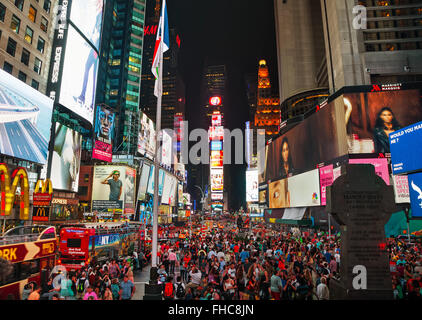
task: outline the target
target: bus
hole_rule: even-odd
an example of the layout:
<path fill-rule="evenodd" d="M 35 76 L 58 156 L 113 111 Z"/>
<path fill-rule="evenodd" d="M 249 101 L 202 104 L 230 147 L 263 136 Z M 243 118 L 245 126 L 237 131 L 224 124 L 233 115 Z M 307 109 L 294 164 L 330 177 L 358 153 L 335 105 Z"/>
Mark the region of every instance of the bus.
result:
<path fill-rule="evenodd" d="M 31 282 L 35 283 L 39 286 L 45 281 L 55 265 L 57 244 L 57 239 L 55 227 L 51 226 L 36 225 L 32 226 L 21 226 L 10 229 L 2 236 L 0 236 L 0 259 L 6 260 L 9 267 L 2 264 L 4 269 L 8 269 L 0 279 L 0 300 L 20 300 L 25 285 Z"/>
<path fill-rule="evenodd" d="M 117 259 L 124 256 L 131 256 L 134 250 L 138 251 L 140 249 L 141 229 L 139 225 L 124 223 L 84 223 L 70 226 L 63 226 L 60 230 L 60 239 L 58 264 L 63 266 L 69 271 L 75 271 L 85 266 L 92 265 L 112 259 Z"/>

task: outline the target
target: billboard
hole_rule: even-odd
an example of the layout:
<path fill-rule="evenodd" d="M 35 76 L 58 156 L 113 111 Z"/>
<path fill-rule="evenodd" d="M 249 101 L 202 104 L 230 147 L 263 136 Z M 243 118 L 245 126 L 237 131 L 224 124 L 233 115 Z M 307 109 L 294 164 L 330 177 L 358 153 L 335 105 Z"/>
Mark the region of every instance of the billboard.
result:
<path fill-rule="evenodd" d="M 170 204 L 170 192 L 172 187 L 171 176 L 170 174 L 166 173 L 165 174 L 164 183 L 161 201 L 162 204 Z"/>
<path fill-rule="evenodd" d="M 173 165 L 172 164 L 172 150 L 173 146 L 172 142 L 172 138 L 169 133 L 168 134 L 166 130 L 162 130 L 162 144 L 161 157 L 161 161 L 164 165 L 169 166 Z"/>
<path fill-rule="evenodd" d="M 217 126 L 221 126 L 222 124 L 222 118 L 221 114 L 212 114 L 211 119 L 212 117 L 211 121 L 212 119 L 212 125 L 213 127 Z"/>
<path fill-rule="evenodd" d="M 404 175 L 393 175 L 392 178 L 393 178 L 393 182 L 395 197 L 395 202 L 398 203 L 410 203 L 409 184 L 408 180 L 408 176 Z"/>
<path fill-rule="evenodd" d="M 148 181 L 150 174 L 151 170 L 151 166 L 148 164 L 144 162 L 141 173 L 140 178 L 140 180 L 138 192 L 138 200 L 145 200 L 146 194 L 147 193 Z"/>
<path fill-rule="evenodd" d="M 311 171 L 284 179 L 273 182 L 269 184 L 269 208 L 272 209 L 300 207 L 319 206 L 320 202 L 319 170 L 317 169 Z"/>
<path fill-rule="evenodd" d="M 258 171 L 256 170 L 248 170 L 250 171 L 246 171 L 246 201 L 249 202 L 257 202 L 259 201 L 258 182 Z"/>
<path fill-rule="evenodd" d="M 72 0 L 71 11 L 70 19 L 98 51 L 100 46 L 100 40 L 102 23 L 103 7 L 103 0 Z"/>
<path fill-rule="evenodd" d="M 322 109 L 294 127 L 286 133 L 285 133 L 266 146 L 265 176 L 261 176 L 260 183 L 282 180 L 295 175 L 312 170 L 319 164 L 338 158 L 347 154 L 344 109 L 344 105 L 337 103 L 331 103 Z M 262 169 L 262 163 L 258 164 Z M 264 152 L 262 149 L 258 152 Z"/>
<path fill-rule="evenodd" d="M 223 200 L 224 198 L 224 194 L 222 193 L 211 193 L 211 200 Z"/>
<path fill-rule="evenodd" d="M 210 154 L 210 167 L 223 167 L 223 151 L 211 151 Z"/>
<path fill-rule="evenodd" d="M 211 183 L 211 192 L 222 192 L 224 188 L 224 172 L 223 168 L 211 168 L 210 173 L 211 179 L 210 177 Z"/>
<path fill-rule="evenodd" d="M 179 204 L 183 204 L 183 185 L 182 183 L 178 183 L 178 202 Z"/>
<path fill-rule="evenodd" d="M 78 192 L 79 177 L 81 156 L 82 135 L 60 123 L 56 123 L 54 145 L 52 158 L 51 175 L 54 190 L 63 190 L 75 192 Z"/>
<path fill-rule="evenodd" d="M 138 152 L 143 155 L 152 160 L 154 159 L 156 142 L 155 141 L 155 127 L 153 121 L 146 116 L 146 114 L 141 112 L 140 115 L 140 130 L 138 136 Z"/>
<path fill-rule="evenodd" d="M 335 100 L 344 106 L 347 132 L 347 138 L 349 153 L 390 153 L 389 134 L 415 123 L 422 121 L 422 89 L 414 89 L 412 90 L 404 90 L 373 92 L 355 93 L 346 93 Z"/>
<path fill-rule="evenodd" d="M 209 128 L 209 139 L 212 141 L 223 141 L 224 139 L 224 127 L 220 126 L 214 126 Z"/>
<path fill-rule="evenodd" d="M 112 162 L 112 142 L 114 138 L 115 114 L 103 106 L 96 106 L 96 113 L 94 131 L 94 144 L 92 158 L 108 162 Z"/>
<path fill-rule="evenodd" d="M 134 196 L 135 176 L 136 172 L 135 169 L 125 166 L 113 166 L 105 165 L 103 166 L 95 166 L 92 191 L 92 210 L 100 212 L 112 212 L 115 214 L 120 214 L 125 213 L 130 214 L 134 212 Z"/>
<path fill-rule="evenodd" d="M 375 159 L 369 158 L 367 159 L 350 159 L 349 162 L 351 164 L 372 164 L 375 168 L 375 173 L 383 179 L 387 185 L 390 185 L 390 179 L 388 167 L 388 160 L 385 158 Z"/>
<path fill-rule="evenodd" d="M 422 121 L 415 124 L 397 131 L 389 135 L 392 166 L 393 174 L 401 174 L 419 170 L 422 169 L 422 159 L 419 152 L 411 152 L 415 150 L 421 150 L 422 146 Z"/>
<path fill-rule="evenodd" d="M 0 69 L 0 153 L 10 156 L 29 161 L 46 165 L 48 153 L 48 146 L 50 138 L 52 121 L 51 123 L 53 105 L 54 101 L 6 72 Z"/>
<path fill-rule="evenodd" d="M 259 193 L 259 203 L 262 204 L 266 204 L 267 200 L 267 189 L 263 190 L 260 190 Z"/>
<path fill-rule="evenodd" d="M 331 186 L 336 179 L 341 175 L 341 167 L 334 168 L 333 165 L 329 165 L 319 169 L 320 178 L 321 196 L 321 205 L 326 205 L 326 188 L 327 186 Z"/>
<path fill-rule="evenodd" d="M 99 58 L 97 52 L 93 49 L 75 29 L 72 25 L 68 25 L 68 35 L 66 45 L 67 49 L 65 53 L 63 68 L 63 72 L 61 80 L 59 103 L 88 121 L 92 124 L 94 116 L 94 107 L 96 84 Z"/>
<path fill-rule="evenodd" d="M 412 213 L 412 218 L 422 218 L 422 173 L 416 173 L 414 174 L 410 174 L 408 177 L 409 184 L 410 198 Z"/>
<path fill-rule="evenodd" d="M 221 141 L 211 141 L 211 151 L 222 151 L 223 149 L 223 142 Z"/>

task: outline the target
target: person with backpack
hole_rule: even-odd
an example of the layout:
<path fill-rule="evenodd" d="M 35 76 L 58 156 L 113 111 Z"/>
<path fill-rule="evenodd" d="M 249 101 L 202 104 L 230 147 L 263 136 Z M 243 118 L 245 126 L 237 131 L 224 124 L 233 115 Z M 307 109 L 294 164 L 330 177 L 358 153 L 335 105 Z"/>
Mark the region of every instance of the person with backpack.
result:
<path fill-rule="evenodd" d="M 175 286 L 173 283 L 173 278 L 170 276 L 169 276 L 166 281 L 164 287 L 163 296 L 164 300 L 173 300 L 175 295 Z"/>
<path fill-rule="evenodd" d="M 82 299 L 84 295 L 86 290 L 90 284 L 85 272 L 83 272 L 80 278 L 77 280 L 76 285 L 76 290 L 77 292 L 76 297 L 79 301 L 80 300 Z"/>
<path fill-rule="evenodd" d="M 182 281 L 182 279 L 180 275 L 179 277 L 178 275 L 177 280 L 175 287 L 176 287 L 176 291 L 175 295 L 174 300 L 184 300 L 186 295 L 186 292 L 185 285 Z"/>

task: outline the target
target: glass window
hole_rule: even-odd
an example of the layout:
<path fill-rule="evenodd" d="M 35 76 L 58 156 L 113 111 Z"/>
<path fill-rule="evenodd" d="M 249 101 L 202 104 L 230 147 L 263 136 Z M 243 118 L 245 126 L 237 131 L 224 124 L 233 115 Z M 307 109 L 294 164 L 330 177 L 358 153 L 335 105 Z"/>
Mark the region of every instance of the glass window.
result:
<path fill-rule="evenodd" d="M 37 80 L 32 79 L 31 86 L 37 90 L 38 90 L 39 86 L 39 82 L 35 81 Z"/>
<path fill-rule="evenodd" d="M 35 23 L 37 12 L 37 10 L 31 5 L 29 9 L 29 12 L 28 16 L 31 21 Z"/>
<path fill-rule="evenodd" d="M 25 37 L 24 37 L 27 42 L 31 44 L 32 44 L 33 34 L 33 30 L 29 27 L 27 26 L 26 30 Z"/>
<path fill-rule="evenodd" d="M 4 71 L 8 72 L 8 73 L 12 74 L 13 68 L 13 66 L 12 65 L 5 61 L 4 64 L 4 68 L 3 66 Z"/>
<path fill-rule="evenodd" d="M 42 54 L 44 52 L 45 44 L 45 40 L 40 37 L 39 36 L 37 46 L 38 52 L 39 50 Z"/>
<path fill-rule="evenodd" d="M 0 21 L 3 21 L 4 22 L 5 15 L 6 11 L 6 7 L 1 3 L 0 4 Z"/>
<path fill-rule="evenodd" d="M 42 17 L 41 19 L 41 23 L 40 25 L 41 29 L 45 32 L 47 32 L 48 26 L 48 20 L 46 18 Z"/>
<path fill-rule="evenodd" d="M 22 51 L 21 62 L 28 66 L 29 65 L 30 53 L 29 51 L 23 48 Z"/>
<path fill-rule="evenodd" d="M 16 41 L 9 37 L 6 51 L 12 56 L 15 56 L 17 43 Z"/>
<path fill-rule="evenodd" d="M 41 74 L 42 62 L 40 59 L 36 58 L 35 57 L 34 67 L 34 71 L 38 73 L 39 74 Z"/>
<path fill-rule="evenodd" d="M 24 82 L 26 82 L 27 76 L 26 74 L 21 71 L 19 71 L 18 75 L 18 79 L 19 79 Z"/>
<path fill-rule="evenodd" d="M 23 10 L 24 0 L 15 0 L 15 5 L 18 9 L 22 11 Z"/>
<path fill-rule="evenodd" d="M 19 32 L 20 26 L 20 22 L 21 22 L 19 18 L 14 15 L 13 14 L 11 23 L 10 27 L 12 30 L 18 34 Z"/>
<path fill-rule="evenodd" d="M 51 1 L 49 0 L 44 0 L 44 4 L 43 6 L 44 10 L 48 13 L 50 12 L 51 5 Z"/>

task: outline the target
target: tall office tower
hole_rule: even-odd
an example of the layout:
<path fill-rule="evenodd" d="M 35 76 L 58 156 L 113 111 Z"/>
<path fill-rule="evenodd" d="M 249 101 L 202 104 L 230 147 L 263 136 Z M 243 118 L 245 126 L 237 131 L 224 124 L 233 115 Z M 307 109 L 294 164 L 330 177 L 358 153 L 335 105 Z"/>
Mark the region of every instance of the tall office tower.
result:
<path fill-rule="evenodd" d="M 394 83 L 422 81 L 422 2 L 418 0 L 364 0 L 360 1 L 348 0 L 343 1 L 329 0 L 321 0 L 322 13 L 325 39 L 330 92 L 332 93 L 344 86 Z M 367 23 L 366 30 L 359 18 L 358 13 L 353 13 L 354 7 L 358 4 L 365 6 L 367 13 Z"/>
<path fill-rule="evenodd" d="M 319 1 L 311 0 L 298 0 L 292 1 L 274 0 L 277 47 L 280 98 L 281 104 L 281 122 L 304 114 L 316 106 L 321 99 L 328 96 L 328 82 L 327 63 L 325 57 L 324 33 L 321 13 L 321 7 Z"/>
<path fill-rule="evenodd" d="M 139 103 L 141 80 L 141 73 L 144 33 L 146 0 L 109 0 L 106 5 L 104 22 L 105 28 L 102 39 L 102 52 L 97 89 L 97 104 L 104 103 L 116 111 L 118 120 L 116 127 L 116 138 L 113 147 L 113 154 L 128 155 L 135 155 L 137 151 L 137 142 L 139 127 Z"/>
<path fill-rule="evenodd" d="M 201 103 L 205 107 L 206 113 L 206 119 L 204 119 L 207 127 L 211 121 L 211 117 L 214 111 L 219 111 L 222 116 L 222 126 L 224 126 L 224 113 L 225 101 L 226 79 L 226 65 L 207 65 L 206 63 L 203 73 L 201 88 Z M 216 101 L 209 100 L 213 97 L 218 97 L 222 100 L 216 104 Z"/>
<path fill-rule="evenodd" d="M 245 84 L 247 97 L 248 101 L 249 115 L 249 120 L 253 122 L 254 116 L 256 111 L 257 103 L 257 87 L 258 89 L 256 72 L 252 73 L 245 74 Z"/>
<path fill-rule="evenodd" d="M 168 51 L 164 53 L 163 78 L 162 116 L 161 121 L 161 128 L 166 128 L 173 129 L 175 114 L 180 113 L 185 114 L 185 87 L 180 70 L 179 61 L 179 57 L 181 42 L 180 38 L 175 28 L 169 29 L 170 37 L 170 47 Z M 154 94 L 155 79 L 151 71 L 156 38 L 156 33 L 158 29 L 158 24 L 149 24 L 150 21 L 154 21 L 154 19 L 148 19 L 145 27 L 141 83 L 140 109 L 144 112 L 156 123 L 157 99 Z"/>
<path fill-rule="evenodd" d="M 54 32 L 55 18 L 57 10 L 58 0 L 15 0 L 11 1 L 3 0 L 0 3 L 0 67 L 17 78 L 43 93 L 46 94 L 47 88 L 47 82 L 50 62 L 52 43 Z"/>
<path fill-rule="evenodd" d="M 255 115 L 254 120 L 254 127 L 257 129 L 264 129 L 266 132 L 266 138 L 268 139 L 277 134 L 279 130 L 280 118 L 280 99 L 272 94 L 270 79 L 269 74 L 268 67 L 265 60 L 259 61 L 258 78 L 257 101 L 257 106 Z"/>

